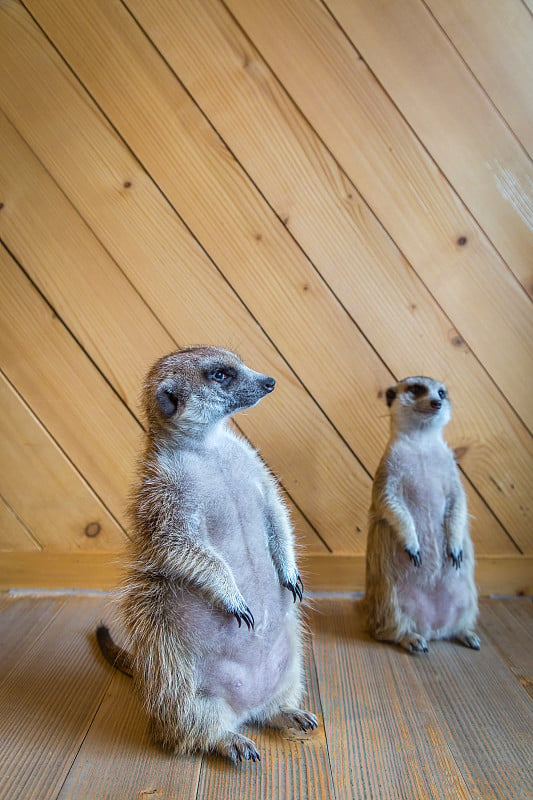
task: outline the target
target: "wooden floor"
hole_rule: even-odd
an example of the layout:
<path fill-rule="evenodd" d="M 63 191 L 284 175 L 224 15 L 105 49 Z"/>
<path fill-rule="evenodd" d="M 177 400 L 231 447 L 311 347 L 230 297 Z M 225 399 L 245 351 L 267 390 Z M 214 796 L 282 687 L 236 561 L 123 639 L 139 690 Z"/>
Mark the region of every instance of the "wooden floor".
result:
<path fill-rule="evenodd" d="M 251 730 L 263 760 L 235 767 L 213 757 L 176 758 L 159 750 L 148 740 L 146 723 L 129 679 L 107 666 L 96 649 L 93 633 L 97 620 L 110 617 L 109 595 L 36 595 L 3 595 L 0 600 L 0 699 L 2 736 L 0 746 L 0 798 L 40 798 L 188 798 L 337 798 L 530 798 L 533 715 L 533 605 L 530 599 L 484 599 L 481 604 L 482 651 L 474 652 L 452 643 L 433 643 L 429 656 L 413 657 L 395 647 L 373 642 L 363 631 L 356 599 L 346 597 L 315 597 L 311 614 L 312 644 L 307 655 L 308 705 L 319 717 L 320 727 L 312 735 Z"/>

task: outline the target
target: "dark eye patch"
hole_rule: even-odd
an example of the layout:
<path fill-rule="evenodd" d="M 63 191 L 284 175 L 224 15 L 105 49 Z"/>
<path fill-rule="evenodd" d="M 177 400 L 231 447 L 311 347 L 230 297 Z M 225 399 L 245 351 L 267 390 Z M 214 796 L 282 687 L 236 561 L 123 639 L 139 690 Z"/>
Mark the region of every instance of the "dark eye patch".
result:
<path fill-rule="evenodd" d="M 422 384 L 418 383 L 414 383 L 407 387 L 407 391 L 411 394 L 416 398 L 422 397 L 422 396 L 426 395 L 428 391 L 426 386 Z"/>
<path fill-rule="evenodd" d="M 442 399 L 446 398 L 447 394 L 445 390 L 441 388 L 441 389 L 438 390 L 438 394 L 441 399 Z"/>

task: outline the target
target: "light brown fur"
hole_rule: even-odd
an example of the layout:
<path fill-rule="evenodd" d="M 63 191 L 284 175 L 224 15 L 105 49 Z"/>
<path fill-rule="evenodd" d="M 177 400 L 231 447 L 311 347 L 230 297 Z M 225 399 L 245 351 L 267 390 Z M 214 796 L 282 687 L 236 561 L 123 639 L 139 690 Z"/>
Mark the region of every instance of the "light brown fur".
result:
<path fill-rule="evenodd" d="M 242 724 L 253 721 L 276 727 L 295 726 L 308 731 L 317 725 L 315 716 L 298 708 L 302 693 L 302 658 L 301 629 L 296 598 L 301 600 L 303 587 L 296 565 L 292 527 L 276 483 L 254 449 L 225 425 L 228 416 L 252 406 L 275 387 L 273 379 L 248 369 L 234 353 L 218 348 L 193 346 L 159 360 L 147 375 L 143 396 L 148 427 L 147 442 L 131 507 L 134 523 L 132 557 L 122 595 L 123 622 L 128 635 L 129 660 L 99 631 L 99 639 L 107 659 L 131 670 L 149 716 L 155 740 L 178 752 L 213 751 L 234 761 L 260 758 L 253 742 L 237 731 Z"/>
<path fill-rule="evenodd" d="M 477 593 L 474 581 L 474 552 L 469 532 L 466 499 L 452 451 L 442 438 L 442 430 L 450 418 L 450 406 L 446 388 L 442 383 L 426 377 L 412 377 L 402 381 L 387 391 L 387 403 L 391 409 L 391 435 L 374 480 L 370 512 L 366 562 L 366 588 L 364 601 L 370 633 L 377 639 L 395 642 L 411 652 L 427 652 L 429 639 L 454 638 L 475 649 L 479 649 L 479 640 L 474 630 L 477 613 Z"/>

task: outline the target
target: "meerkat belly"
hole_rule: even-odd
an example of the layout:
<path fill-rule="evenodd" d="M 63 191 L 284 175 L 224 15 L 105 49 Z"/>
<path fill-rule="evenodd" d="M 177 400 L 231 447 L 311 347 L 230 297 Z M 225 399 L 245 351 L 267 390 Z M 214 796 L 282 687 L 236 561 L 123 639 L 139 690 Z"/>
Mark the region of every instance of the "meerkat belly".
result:
<path fill-rule="evenodd" d="M 252 460 L 249 470 L 223 469 L 209 476 L 210 489 L 209 497 L 217 499 L 205 504 L 205 533 L 208 544 L 228 565 L 240 592 L 254 617 L 254 630 L 249 630 L 243 622 L 240 627 L 233 615 L 209 606 L 197 596 L 183 596 L 184 612 L 182 619 L 189 619 L 188 636 L 201 629 L 203 639 L 199 642 L 197 666 L 198 691 L 204 695 L 223 698 L 236 713 L 245 715 L 266 703 L 278 690 L 291 666 L 294 655 L 291 645 L 295 621 L 291 595 L 280 583 L 268 546 L 263 490 Z"/>
<path fill-rule="evenodd" d="M 428 640 L 434 638 L 441 638 L 454 634 L 457 622 L 468 607 L 470 602 L 468 587 L 464 576 L 450 569 L 447 573 L 432 581 L 425 581 L 421 575 L 416 578 L 406 576 L 397 584 L 397 602 L 403 614 L 412 621 L 414 629 Z"/>
<path fill-rule="evenodd" d="M 208 696 L 223 698 L 237 715 L 247 715 L 263 706 L 282 689 L 294 657 L 289 627 L 284 619 L 264 609 L 258 614 L 259 620 L 253 631 L 238 629 L 213 642 L 203 657 L 199 670 L 200 681 L 199 691 Z M 289 616 L 292 612 L 286 611 L 284 616 Z"/>
<path fill-rule="evenodd" d="M 412 516 L 420 545 L 421 565 L 417 567 L 405 562 L 404 553 L 397 553 L 397 562 L 403 565 L 396 588 L 398 603 L 403 613 L 414 622 L 416 630 L 427 638 L 445 636 L 452 631 L 456 621 L 468 605 L 468 590 L 462 573 L 454 569 L 446 551 L 444 521 L 448 486 L 442 481 L 434 462 L 431 466 L 421 460 L 404 487 L 404 495 L 407 506 Z"/>
<path fill-rule="evenodd" d="M 178 598 L 177 617 L 179 621 L 178 635 L 189 641 L 194 641 L 196 689 L 200 695 L 225 700 L 237 715 L 248 715 L 265 704 L 281 689 L 295 657 L 294 638 L 294 611 L 286 590 L 273 584 L 256 591 L 249 602 L 255 620 L 254 629 L 249 630 L 243 622 L 239 628 L 235 618 L 225 612 L 207 605 L 198 596 L 183 590 Z"/>

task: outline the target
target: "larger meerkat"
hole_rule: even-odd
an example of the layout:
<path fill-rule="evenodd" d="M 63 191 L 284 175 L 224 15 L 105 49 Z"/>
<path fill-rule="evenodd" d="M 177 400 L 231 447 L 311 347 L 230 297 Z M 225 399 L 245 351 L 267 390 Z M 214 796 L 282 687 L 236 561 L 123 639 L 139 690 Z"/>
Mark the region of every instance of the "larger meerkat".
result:
<path fill-rule="evenodd" d="M 366 582 L 365 601 L 370 633 L 377 639 L 396 642 L 411 652 L 427 652 L 430 639 L 455 638 L 473 649 L 480 649 L 479 639 L 474 630 L 478 609 L 474 574 L 474 552 L 469 532 L 466 498 L 452 450 L 443 439 L 443 429 L 451 417 L 450 403 L 445 385 L 428 377 L 409 377 L 387 390 L 386 399 L 391 412 L 391 435 L 374 480 L 370 512 L 366 562 Z"/>
<path fill-rule="evenodd" d="M 188 347 L 163 358 L 152 367 L 144 384 L 143 401 L 148 424 L 146 447 L 133 497 L 133 557 L 122 593 L 122 614 L 129 641 L 126 651 L 117 649 L 104 626 L 97 633 L 104 655 L 122 669 L 133 674 L 150 718 L 154 739 L 176 752 L 211 751 L 236 761 L 260 759 L 254 743 L 237 731 L 241 725 L 254 721 L 276 727 L 292 726 L 307 731 L 317 726 L 316 716 L 298 708 L 302 694 L 302 655 L 300 623 L 296 599 L 302 600 L 303 585 L 297 568 L 291 523 L 276 483 L 253 447 L 226 426 L 228 417 L 255 404 L 274 389 L 275 379 L 247 368 L 233 352 L 213 347 Z"/>

